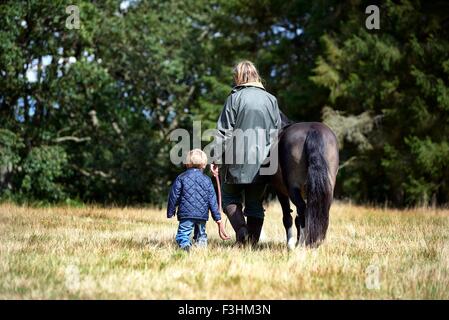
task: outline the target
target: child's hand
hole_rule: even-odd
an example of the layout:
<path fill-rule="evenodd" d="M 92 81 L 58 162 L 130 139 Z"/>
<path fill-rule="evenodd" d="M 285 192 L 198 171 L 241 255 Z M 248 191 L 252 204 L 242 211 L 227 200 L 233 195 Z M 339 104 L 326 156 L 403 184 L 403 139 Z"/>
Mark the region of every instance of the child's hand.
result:
<path fill-rule="evenodd" d="M 229 234 L 228 236 L 224 228 L 224 226 L 221 220 L 218 221 L 216 221 L 218 227 L 219 235 L 222 240 L 229 240 L 230 238 Z"/>
<path fill-rule="evenodd" d="M 218 176 L 219 172 L 219 168 L 217 164 L 211 163 L 210 165 L 210 169 L 213 175 L 214 176 Z"/>
<path fill-rule="evenodd" d="M 176 216 L 176 213 L 172 213 L 174 214 L 167 214 L 167 218 L 170 219 Z"/>

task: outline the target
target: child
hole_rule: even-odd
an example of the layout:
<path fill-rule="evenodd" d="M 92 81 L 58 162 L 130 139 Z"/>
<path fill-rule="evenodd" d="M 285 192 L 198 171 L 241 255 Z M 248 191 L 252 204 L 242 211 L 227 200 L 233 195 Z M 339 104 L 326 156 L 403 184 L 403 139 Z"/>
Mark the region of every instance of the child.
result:
<path fill-rule="evenodd" d="M 202 172 L 207 164 L 207 156 L 201 149 L 194 149 L 187 154 L 186 161 L 187 170 L 176 178 L 171 189 L 168 200 L 167 217 L 170 218 L 175 215 L 176 207 L 178 207 L 177 213 L 179 225 L 176 237 L 176 241 L 181 249 L 189 251 L 192 244 L 190 238 L 192 231 L 196 228 L 195 241 L 198 246 L 207 246 L 206 223 L 209 217 L 209 210 L 211 211 L 213 219 L 218 225 L 220 237 L 224 240 L 229 239 L 224 230 L 221 220 L 221 216 L 218 208 L 216 196 L 211 179 Z"/>

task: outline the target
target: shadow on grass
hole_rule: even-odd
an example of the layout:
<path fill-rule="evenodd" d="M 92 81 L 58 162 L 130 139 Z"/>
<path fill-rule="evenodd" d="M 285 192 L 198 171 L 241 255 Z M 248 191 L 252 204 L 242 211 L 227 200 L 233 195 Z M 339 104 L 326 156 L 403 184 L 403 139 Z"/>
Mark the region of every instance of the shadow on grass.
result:
<path fill-rule="evenodd" d="M 113 239 L 111 243 L 122 248 L 129 249 L 135 249 L 139 250 L 144 249 L 148 249 L 148 247 L 159 249 L 165 249 L 170 250 L 177 249 L 177 245 L 174 239 L 166 239 L 168 238 L 160 239 L 153 238 L 147 237 L 139 239 L 132 238 L 128 239 Z M 251 246 L 248 245 L 244 246 L 237 244 L 234 240 L 222 241 L 222 240 L 213 238 L 208 240 L 208 248 L 213 249 L 224 248 L 222 249 L 238 248 L 242 250 L 246 250 L 261 251 L 266 250 L 273 251 L 283 251 L 287 250 L 285 243 L 281 242 L 270 241 L 258 243 L 257 245 Z"/>

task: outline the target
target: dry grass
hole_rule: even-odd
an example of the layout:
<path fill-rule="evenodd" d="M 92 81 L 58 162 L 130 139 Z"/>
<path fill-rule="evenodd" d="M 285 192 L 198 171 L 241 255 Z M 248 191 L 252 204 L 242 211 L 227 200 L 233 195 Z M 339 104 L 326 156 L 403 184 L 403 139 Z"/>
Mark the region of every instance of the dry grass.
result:
<path fill-rule="evenodd" d="M 163 211 L 148 209 L 120 208 L 29 208 L 6 204 L 0 205 L 0 299 L 39 299 L 104 299 L 114 298 L 123 299 L 328 299 L 391 299 L 449 299 L 449 210 L 418 209 L 405 211 L 384 210 L 335 203 L 331 211 L 331 224 L 326 242 L 319 249 L 311 250 L 301 248 L 288 252 L 284 243 L 284 233 L 279 205 L 273 204 L 268 208 L 262 243 L 256 248 L 237 248 L 230 242 L 219 241 L 214 223 L 208 222 L 209 245 L 208 249 L 195 249 L 189 254 L 179 251 L 173 241 L 177 225 L 176 221 L 166 219 Z"/>

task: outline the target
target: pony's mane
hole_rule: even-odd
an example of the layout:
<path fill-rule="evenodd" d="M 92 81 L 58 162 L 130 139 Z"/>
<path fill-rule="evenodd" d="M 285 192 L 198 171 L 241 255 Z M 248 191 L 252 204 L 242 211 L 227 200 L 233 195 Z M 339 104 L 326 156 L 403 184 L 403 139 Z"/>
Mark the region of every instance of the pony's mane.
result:
<path fill-rule="evenodd" d="M 280 112 L 281 121 L 282 125 L 282 129 L 284 129 L 289 126 L 295 123 L 293 122 L 295 121 L 290 120 L 282 111 L 278 111 Z"/>

